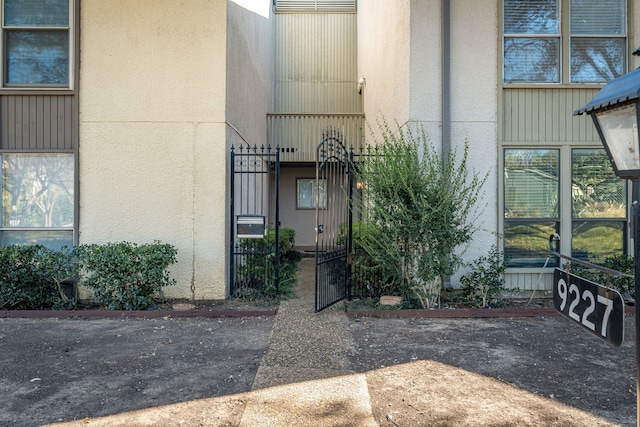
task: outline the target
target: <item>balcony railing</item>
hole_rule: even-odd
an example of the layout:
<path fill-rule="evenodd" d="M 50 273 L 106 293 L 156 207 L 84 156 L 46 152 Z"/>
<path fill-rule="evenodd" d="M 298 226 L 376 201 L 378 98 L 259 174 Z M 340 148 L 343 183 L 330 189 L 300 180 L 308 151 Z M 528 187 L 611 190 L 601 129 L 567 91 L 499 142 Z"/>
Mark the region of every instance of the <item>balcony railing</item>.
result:
<path fill-rule="evenodd" d="M 354 150 L 359 151 L 364 142 L 364 114 L 267 114 L 269 146 L 280 148 L 280 159 L 284 162 L 314 162 L 316 149 L 322 140 L 323 132 L 330 129 L 339 131 L 342 135 L 347 149 L 353 148 Z"/>

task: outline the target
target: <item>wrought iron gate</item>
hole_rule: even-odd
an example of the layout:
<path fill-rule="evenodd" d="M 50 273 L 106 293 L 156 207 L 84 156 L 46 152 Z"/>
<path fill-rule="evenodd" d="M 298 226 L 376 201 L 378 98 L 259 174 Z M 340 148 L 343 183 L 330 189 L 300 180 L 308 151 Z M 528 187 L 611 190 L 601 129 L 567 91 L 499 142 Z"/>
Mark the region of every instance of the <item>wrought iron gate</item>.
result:
<path fill-rule="evenodd" d="M 340 131 L 333 129 L 323 132 L 322 141 L 317 147 L 316 154 L 316 181 L 315 185 L 316 227 L 315 311 L 320 311 L 350 296 L 350 269 L 351 213 L 350 205 L 351 195 L 351 160 L 342 135 Z"/>
<path fill-rule="evenodd" d="M 255 297 L 274 296 L 279 293 L 280 265 L 279 230 L 280 226 L 279 215 L 279 207 L 280 161 L 278 148 L 264 147 L 250 147 L 241 145 L 237 149 L 232 146 L 230 152 L 230 216 L 231 220 L 230 235 L 230 297 Z"/>

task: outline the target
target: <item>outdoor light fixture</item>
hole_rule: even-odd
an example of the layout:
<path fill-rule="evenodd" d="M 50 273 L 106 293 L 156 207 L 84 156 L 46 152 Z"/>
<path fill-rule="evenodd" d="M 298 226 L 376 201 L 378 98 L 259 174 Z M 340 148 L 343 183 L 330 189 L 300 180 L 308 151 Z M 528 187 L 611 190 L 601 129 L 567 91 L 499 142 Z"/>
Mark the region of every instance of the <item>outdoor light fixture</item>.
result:
<path fill-rule="evenodd" d="M 360 94 L 362 94 L 362 91 L 366 85 L 366 80 L 363 75 L 358 81 L 357 87 L 359 95 Z"/>
<path fill-rule="evenodd" d="M 640 68 L 619 78 L 613 80 L 602 88 L 592 101 L 574 112 L 574 116 L 585 113 L 591 115 L 596 128 L 611 161 L 617 176 L 626 179 L 640 179 L 640 141 L 638 135 L 638 124 L 640 120 Z"/>
<path fill-rule="evenodd" d="M 633 180 L 634 269 L 635 295 L 636 367 L 637 423 L 640 423 L 640 267 L 640 209 L 638 197 L 640 193 L 640 141 L 638 133 L 638 125 L 640 121 L 640 67 L 634 71 L 611 81 L 601 89 L 591 102 L 574 111 L 574 115 L 580 115 L 585 113 L 591 116 L 617 176 L 621 178 Z M 634 51 L 632 55 L 640 55 L 640 48 Z"/>

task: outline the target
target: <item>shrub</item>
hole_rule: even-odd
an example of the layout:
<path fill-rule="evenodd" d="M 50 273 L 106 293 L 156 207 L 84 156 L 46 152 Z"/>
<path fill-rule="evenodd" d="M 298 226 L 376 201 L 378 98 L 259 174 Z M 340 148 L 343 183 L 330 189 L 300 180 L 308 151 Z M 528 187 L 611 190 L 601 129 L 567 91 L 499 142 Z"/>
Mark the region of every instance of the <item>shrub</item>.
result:
<path fill-rule="evenodd" d="M 505 285 L 504 277 L 504 273 L 508 265 L 508 260 L 505 259 L 503 253 L 497 249 L 497 245 L 494 244 L 487 255 L 479 257 L 472 264 L 472 271 L 461 277 L 460 281 L 462 285 L 462 292 L 465 300 L 479 307 L 500 307 L 504 305 L 501 295 Z"/>
<path fill-rule="evenodd" d="M 355 221 L 352 225 L 352 268 L 351 272 L 352 288 L 352 294 L 364 297 L 379 297 L 383 295 L 401 295 L 401 292 L 397 285 L 399 282 L 398 277 L 399 271 L 395 266 L 388 264 L 375 262 L 374 258 L 367 252 L 366 245 L 367 240 L 376 240 L 376 235 L 382 231 L 373 224 L 368 224 Z"/>
<path fill-rule="evenodd" d="M 410 128 L 398 126 L 392 131 L 384 121 L 379 127 L 379 136 L 374 135 L 376 146 L 372 155 L 363 156 L 357 180 L 363 183 L 361 201 L 357 207 L 364 223 L 376 225 L 365 229 L 361 246 L 371 258 L 373 265 L 384 266 L 384 272 L 395 272 L 387 278 L 390 282 L 383 284 L 410 300 L 417 300 L 423 308 L 438 306 L 443 280 L 456 272 L 462 262 L 458 249 L 470 241 L 475 230 L 474 221 L 476 203 L 481 195 L 480 190 L 487 178 L 470 172 L 468 164 L 468 143 L 459 158 L 454 151 L 444 158 L 440 152 L 430 144 L 423 129 L 413 132 Z"/>
<path fill-rule="evenodd" d="M 623 296 L 628 295 L 635 299 L 635 283 L 633 278 L 616 276 L 609 276 L 606 272 L 595 269 L 588 268 L 577 263 L 571 263 L 571 273 L 586 279 L 603 285 L 607 285 L 620 292 Z M 634 276 L 634 257 L 626 255 L 614 255 L 604 259 L 601 264 L 604 267 Z"/>
<path fill-rule="evenodd" d="M 237 264 L 236 278 L 233 297 L 252 299 L 270 299 L 291 296 L 296 279 L 300 254 L 294 250 L 295 244 L 295 230 L 291 228 L 279 228 L 279 237 L 280 253 L 279 260 L 280 278 L 277 286 L 275 280 L 275 264 L 276 257 L 275 248 L 275 230 L 271 228 L 263 239 L 241 239 L 238 252 L 243 254 L 243 261 Z"/>
<path fill-rule="evenodd" d="M 66 295 L 63 288 L 62 283 L 65 279 L 74 278 L 76 270 L 72 252 L 65 247 L 60 251 L 55 251 L 40 245 L 15 245 L 0 248 L 0 308 L 17 309 L 69 309 L 74 307 L 76 302 L 74 298 Z"/>
<path fill-rule="evenodd" d="M 76 252 L 81 275 L 79 284 L 93 290 L 95 302 L 99 303 L 107 309 L 116 310 L 138 310 L 147 309 L 155 303 L 154 295 L 161 294 L 163 287 L 175 284 L 175 280 L 170 277 L 167 270 L 168 266 L 176 262 L 177 250 L 171 245 L 156 241 L 152 244 L 139 245 L 127 242 L 111 243 L 101 245 L 95 244 L 77 246 Z"/>

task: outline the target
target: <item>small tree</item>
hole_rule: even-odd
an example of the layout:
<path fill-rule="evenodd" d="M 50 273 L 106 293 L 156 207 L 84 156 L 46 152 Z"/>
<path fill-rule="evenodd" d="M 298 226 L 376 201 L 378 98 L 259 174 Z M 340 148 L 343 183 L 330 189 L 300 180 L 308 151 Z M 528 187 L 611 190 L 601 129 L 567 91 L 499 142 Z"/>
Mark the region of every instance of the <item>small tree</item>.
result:
<path fill-rule="evenodd" d="M 385 266 L 384 271 L 395 271 L 394 277 L 387 278 L 398 290 L 401 295 L 418 300 L 422 307 L 429 308 L 438 305 L 443 279 L 452 275 L 459 267 L 462 261 L 457 248 L 470 241 L 475 228 L 472 221 L 480 191 L 487 178 L 468 171 L 468 146 L 466 142 L 461 158 L 453 151 L 445 158 L 429 143 L 423 128 L 416 132 L 405 126 L 392 130 L 385 121 L 378 123 L 379 136 L 375 138 L 375 147 L 370 156 L 363 156 L 364 160 L 360 166 L 358 180 L 363 183 L 363 193 L 358 207 L 364 222 L 374 226 L 364 228 L 366 232 L 362 238 L 361 245 L 376 264 Z"/>

